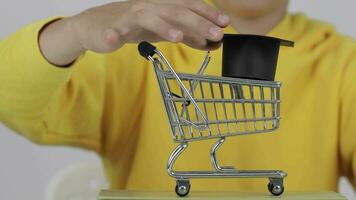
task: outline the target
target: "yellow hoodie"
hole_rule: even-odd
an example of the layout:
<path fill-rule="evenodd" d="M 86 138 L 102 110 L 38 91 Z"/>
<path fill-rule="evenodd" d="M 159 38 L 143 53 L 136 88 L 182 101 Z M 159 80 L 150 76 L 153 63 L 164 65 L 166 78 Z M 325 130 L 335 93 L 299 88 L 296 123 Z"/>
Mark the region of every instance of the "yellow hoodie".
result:
<path fill-rule="evenodd" d="M 33 141 L 40 144 L 77 146 L 96 151 L 103 159 L 112 188 L 158 190 L 172 190 L 176 182 L 166 174 L 166 162 L 175 145 L 171 139 L 171 132 L 151 63 L 139 56 L 136 45 L 127 45 L 112 54 L 102 55 L 87 51 L 70 68 L 60 68 L 52 65 L 43 58 L 38 47 L 38 31 L 51 20 L 44 20 L 30 25 L 0 42 L 0 120 L 7 126 Z M 226 142 L 219 153 L 222 165 L 234 165 L 239 169 L 283 169 L 289 174 L 285 181 L 286 191 L 337 190 L 338 177 L 345 174 L 355 185 L 356 163 L 356 43 L 351 39 L 337 33 L 331 25 L 309 19 L 301 14 L 290 14 L 268 35 L 296 41 L 295 48 L 282 48 L 280 52 L 276 80 L 283 82 L 281 94 L 281 127 L 273 133 L 228 138 Z M 165 53 L 178 72 L 195 73 L 205 52 L 194 50 L 183 45 L 161 43 L 157 46 Z M 192 181 L 192 190 L 231 190 L 266 191 L 267 179 L 205 179 Z M 210 169 L 209 150 L 214 141 L 193 143 L 177 162 L 177 169 Z M 221 75 L 221 49 L 212 53 L 212 62 L 206 73 L 214 75 Z M 231 27 L 226 32 L 236 33 Z"/>

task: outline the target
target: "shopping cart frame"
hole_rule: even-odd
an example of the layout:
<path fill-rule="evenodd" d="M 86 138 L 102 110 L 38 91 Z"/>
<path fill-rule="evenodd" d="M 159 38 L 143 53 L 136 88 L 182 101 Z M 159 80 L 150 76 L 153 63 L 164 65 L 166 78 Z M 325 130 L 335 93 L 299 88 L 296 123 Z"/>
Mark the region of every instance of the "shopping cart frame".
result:
<path fill-rule="evenodd" d="M 209 52 L 206 56 L 199 70 L 198 75 L 186 74 L 177 74 L 170 63 L 160 51 L 154 46 L 146 42 L 139 43 L 139 51 L 141 55 L 152 62 L 156 76 L 157 77 L 167 114 L 170 122 L 173 135 L 173 140 L 179 144 L 170 155 L 167 165 L 167 171 L 170 176 L 176 179 L 176 186 L 175 190 L 177 194 L 182 197 L 188 195 L 191 187 L 190 183 L 190 179 L 197 178 L 269 178 L 268 189 L 275 196 L 281 195 L 284 191 L 284 179 L 288 174 L 280 170 L 240 170 L 230 166 L 220 166 L 216 154 L 218 150 L 229 136 L 269 132 L 275 130 L 279 127 L 279 114 L 280 110 L 279 103 L 279 92 L 280 82 L 261 81 L 257 80 L 241 79 L 223 77 L 207 76 L 202 75 L 209 63 L 210 59 Z M 273 86 L 278 88 L 277 93 L 278 104 L 276 108 L 276 118 L 272 129 L 258 131 L 230 134 L 223 134 L 211 135 L 206 137 L 190 138 L 181 138 L 177 139 L 176 130 L 173 124 L 178 120 L 169 113 L 178 110 L 173 110 L 170 104 L 170 100 L 167 96 L 167 93 L 171 94 L 167 89 L 164 84 L 166 78 L 175 79 L 185 95 L 181 106 L 194 105 L 197 116 L 201 123 L 185 122 L 192 127 L 201 130 L 209 129 L 209 122 L 203 111 L 199 107 L 193 96 L 195 86 L 194 81 L 190 90 L 186 88 L 181 78 L 194 78 L 194 80 L 205 80 L 225 81 L 230 83 L 236 81 L 240 83 Z M 187 148 L 189 142 L 205 139 L 217 139 L 217 141 L 211 148 L 210 153 L 211 163 L 214 170 L 200 171 L 177 171 L 173 169 L 175 163 L 178 158 Z M 164 66 L 167 67 L 168 70 L 164 70 Z"/>

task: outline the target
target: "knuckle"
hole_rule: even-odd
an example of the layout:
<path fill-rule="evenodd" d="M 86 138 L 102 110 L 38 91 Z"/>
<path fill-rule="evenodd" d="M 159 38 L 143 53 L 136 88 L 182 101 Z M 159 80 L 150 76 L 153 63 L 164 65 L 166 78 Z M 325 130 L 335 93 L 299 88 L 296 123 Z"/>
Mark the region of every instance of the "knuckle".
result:
<path fill-rule="evenodd" d="M 120 41 L 120 39 L 121 39 L 119 34 L 118 33 L 113 31 L 113 30 L 110 29 L 106 31 L 105 30 L 103 34 L 105 43 L 107 43 L 105 44 L 109 46 L 107 47 L 112 47 L 117 45 Z"/>

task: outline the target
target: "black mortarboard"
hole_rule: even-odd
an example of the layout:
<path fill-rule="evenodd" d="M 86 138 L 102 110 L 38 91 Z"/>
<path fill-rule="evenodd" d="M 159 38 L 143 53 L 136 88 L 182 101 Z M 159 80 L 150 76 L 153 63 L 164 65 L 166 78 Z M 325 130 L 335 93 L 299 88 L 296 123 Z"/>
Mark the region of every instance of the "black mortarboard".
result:
<path fill-rule="evenodd" d="M 223 61 L 222 76 L 229 77 L 253 79 L 272 81 L 274 81 L 280 46 L 287 46 L 292 47 L 294 46 L 294 42 L 272 37 L 257 35 L 233 34 L 225 34 L 223 41 Z"/>

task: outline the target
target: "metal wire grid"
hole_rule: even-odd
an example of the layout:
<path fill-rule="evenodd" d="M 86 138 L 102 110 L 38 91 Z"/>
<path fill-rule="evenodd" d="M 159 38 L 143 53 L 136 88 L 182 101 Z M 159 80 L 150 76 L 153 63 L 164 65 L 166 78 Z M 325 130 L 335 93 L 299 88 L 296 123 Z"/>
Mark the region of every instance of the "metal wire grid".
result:
<path fill-rule="evenodd" d="M 242 178 L 260 178 L 264 177 L 269 178 L 268 190 L 274 195 L 278 195 L 282 194 L 284 190 L 283 181 L 288 174 L 279 170 L 238 170 L 232 167 L 220 166 L 216 156 L 216 151 L 224 142 L 226 137 L 239 135 L 268 132 L 279 128 L 280 112 L 280 92 L 281 82 L 276 82 L 229 78 L 203 75 L 205 70 L 209 63 L 210 57 L 208 52 L 199 70 L 197 75 L 189 74 L 176 73 L 173 67 L 160 51 L 153 46 L 146 42 L 142 42 L 139 47 L 140 54 L 149 60 L 153 63 L 165 107 L 172 131 L 173 140 L 179 144 L 170 155 L 167 165 L 167 170 L 168 174 L 177 180 L 176 193 L 182 197 L 188 195 L 190 188 L 190 178 L 225 178 L 229 177 Z M 210 151 L 210 157 L 214 170 L 202 171 L 179 171 L 173 170 L 174 163 L 187 147 L 189 142 L 217 138 L 219 139 L 213 146 Z"/>
<path fill-rule="evenodd" d="M 159 60 L 155 60 L 157 65 L 156 72 L 173 134 L 173 140 L 176 142 L 186 142 L 224 137 L 273 131 L 279 127 L 280 113 L 280 91 L 281 83 L 275 82 L 240 79 L 201 75 L 183 74 L 177 74 L 194 99 L 198 106 L 198 108 L 192 105 L 186 93 L 177 83 L 175 78 L 170 71 L 163 70 L 162 65 Z"/>

